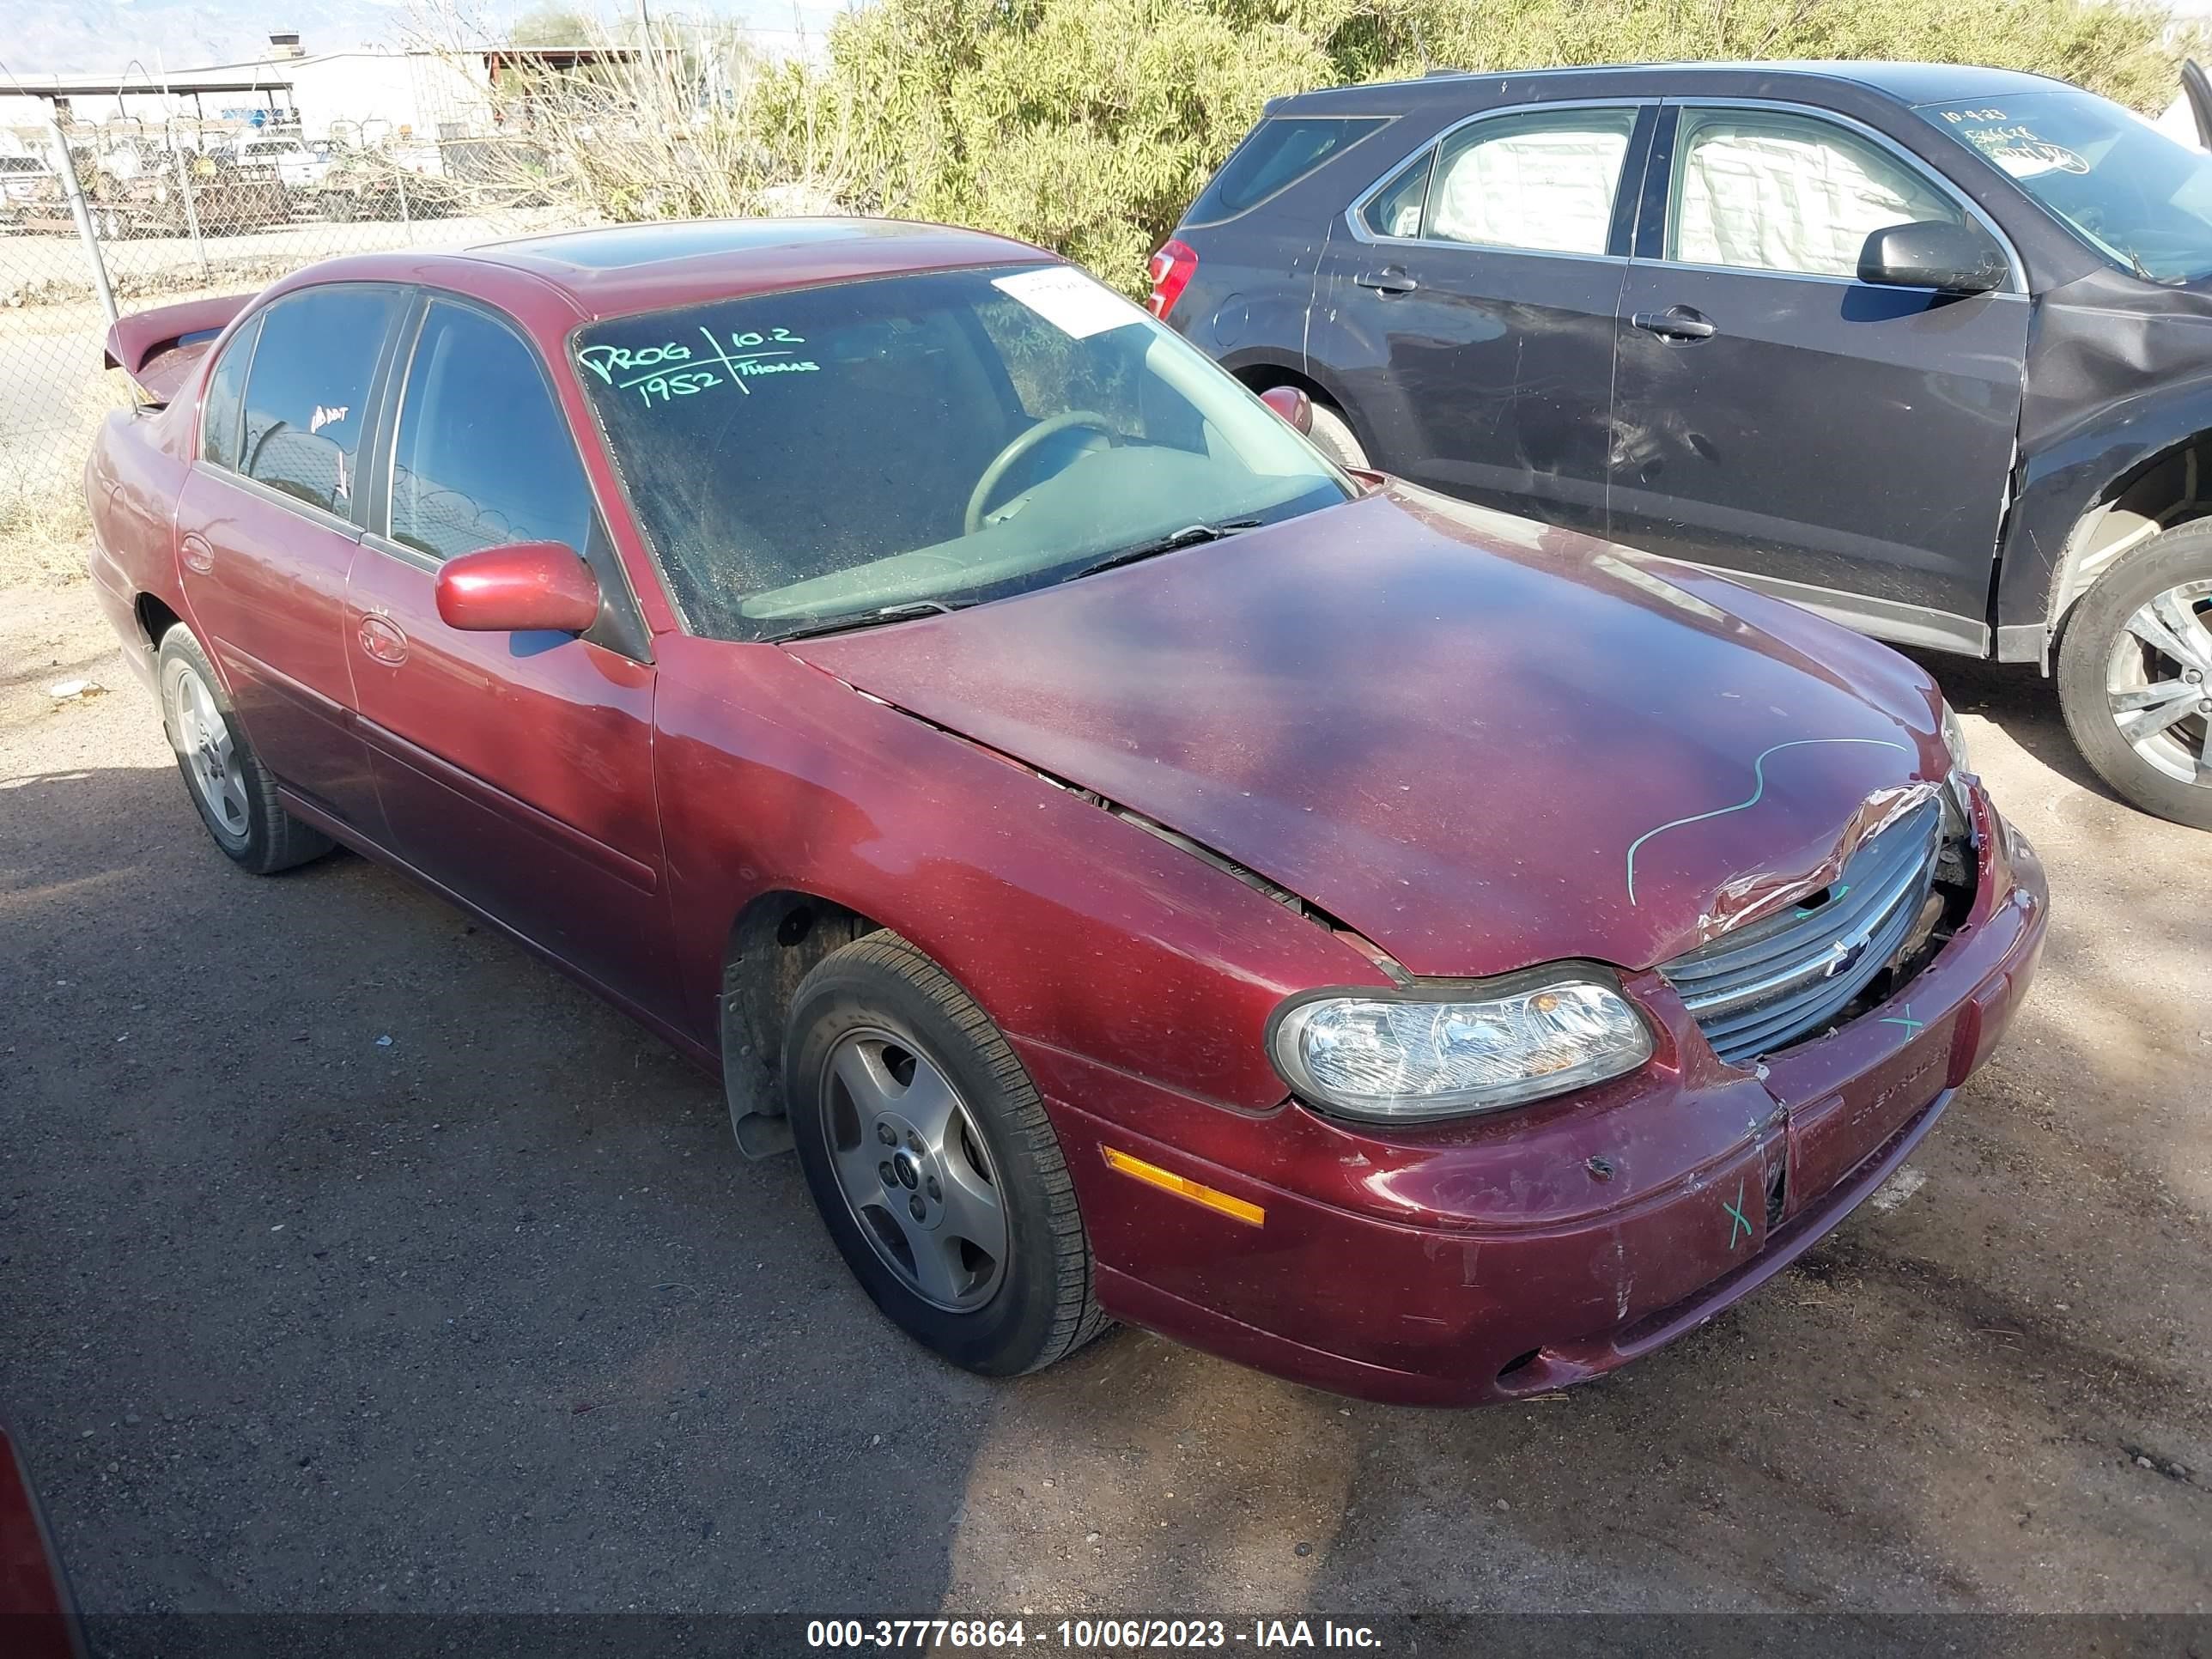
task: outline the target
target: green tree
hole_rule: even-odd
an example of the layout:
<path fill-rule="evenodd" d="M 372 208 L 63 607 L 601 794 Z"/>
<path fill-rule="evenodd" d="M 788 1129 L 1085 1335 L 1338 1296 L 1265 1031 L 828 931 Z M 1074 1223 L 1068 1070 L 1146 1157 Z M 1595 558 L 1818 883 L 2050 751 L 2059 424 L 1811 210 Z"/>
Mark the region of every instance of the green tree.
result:
<path fill-rule="evenodd" d="M 1417 76 L 1434 67 L 1486 72 L 1606 62 L 1880 58 L 1978 63 L 2040 71 L 2075 82 L 2146 111 L 2162 107 L 2178 91 L 2178 57 L 2196 38 L 2173 33 L 2167 12 L 2132 0 L 1985 0 L 1972 8 L 1936 0 L 876 0 L 839 18 L 822 58 L 759 59 L 736 30 L 655 24 L 663 50 L 623 55 L 530 92 L 548 159 L 529 187 L 618 219 L 844 208 L 993 228 L 1064 252 L 1131 293 L 1142 293 L 1147 258 L 1270 99 L 1316 86 Z M 516 24 L 515 39 L 605 40 L 609 30 L 573 12 L 546 9 Z"/>
<path fill-rule="evenodd" d="M 788 88 L 848 112 L 847 196 L 866 210 L 949 220 L 1003 231 L 1061 251 L 1131 291 L 1140 291 L 1146 258 L 1270 98 L 1318 85 L 1416 76 L 1432 67 L 1493 70 L 1595 63 L 1726 58 L 1892 58 L 1987 64 L 2056 74 L 2148 110 L 2163 106 L 2179 87 L 2166 12 L 2124 0 L 1990 0 L 1970 8 L 1929 0 L 879 0 L 836 24 L 825 70 L 787 76 Z"/>

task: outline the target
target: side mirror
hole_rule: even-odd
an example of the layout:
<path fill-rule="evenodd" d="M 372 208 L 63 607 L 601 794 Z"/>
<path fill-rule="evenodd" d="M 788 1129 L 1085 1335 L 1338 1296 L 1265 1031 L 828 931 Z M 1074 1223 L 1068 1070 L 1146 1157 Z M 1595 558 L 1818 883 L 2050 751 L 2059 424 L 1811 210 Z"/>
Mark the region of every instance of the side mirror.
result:
<path fill-rule="evenodd" d="M 1260 393 L 1261 400 L 1282 420 L 1302 434 L 1310 434 L 1313 407 L 1309 395 L 1303 389 L 1290 386 L 1278 386 Z"/>
<path fill-rule="evenodd" d="M 574 550 L 558 542 L 538 541 L 495 546 L 450 559 L 439 568 L 434 597 L 441 618 L 453 629 L 479 632 L 521 632 L 545 630 L 581 634 L 597 621 L 601 595 L 589 567 Z"/>
<path fill-rule="evenodd" d="M 1859 281 L 1871 284 L 1929 289 L 1960 295 L 1986 292 L 2003 287 L 2010 273 L 2003 251 L 1980 226 L 1939 222 L 1915 222 L 1890 226 L 1869 234 L 1863 246 L 1856 270 Z"/>

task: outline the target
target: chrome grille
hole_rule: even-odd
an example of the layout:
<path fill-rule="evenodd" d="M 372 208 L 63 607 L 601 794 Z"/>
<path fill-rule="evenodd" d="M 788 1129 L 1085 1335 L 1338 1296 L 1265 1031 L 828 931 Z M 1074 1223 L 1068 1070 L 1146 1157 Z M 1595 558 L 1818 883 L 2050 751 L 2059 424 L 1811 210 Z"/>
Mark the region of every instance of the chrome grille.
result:
<path fill-rule="evenodd" d="M 1725 935 L 1661 968 L 1720 1058 L 1741 1065 L 1822 1029 L 1858 996 L 1905 945 L 1930 889 L 1940 848 L 1942 809 L 1930 800 L 1858 847 L 1831 887 L 1778 914 Z"/>

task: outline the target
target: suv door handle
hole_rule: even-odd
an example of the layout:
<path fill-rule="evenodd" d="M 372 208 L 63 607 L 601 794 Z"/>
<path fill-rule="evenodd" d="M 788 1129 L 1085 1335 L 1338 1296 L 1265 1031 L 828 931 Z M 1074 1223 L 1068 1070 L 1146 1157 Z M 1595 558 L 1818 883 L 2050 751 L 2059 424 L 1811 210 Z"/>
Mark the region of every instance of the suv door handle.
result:
<path fill-rule="evenodd" d="M 1419 287 L 1418 282 L 1401 266 L 1392 264 L 1373 272 L 1364 272 L 1356 275 L 1353 279 L 1356 284 L 1386 295 L 1401 295 L 1413 291 Z"/>
<path fill-rule="evenodd" d="M 1632 325 L 1672 342 L 1687 343 L 1706 339 L 1718 333 L 1717 326 L 1692 307 L 1677 305 L 1663 312 L 1637 312 L 1631 318 Z"/>

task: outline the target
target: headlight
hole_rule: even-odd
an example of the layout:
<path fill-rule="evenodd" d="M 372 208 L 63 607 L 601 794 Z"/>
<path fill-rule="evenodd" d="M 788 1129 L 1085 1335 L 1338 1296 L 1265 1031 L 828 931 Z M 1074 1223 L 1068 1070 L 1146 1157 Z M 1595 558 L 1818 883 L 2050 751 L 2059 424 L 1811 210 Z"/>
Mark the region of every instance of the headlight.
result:
<path fill-rule="evenodd" d="M 1291 1004 L 1277 1018 L 1270 1042 L 1275 1063 L 1296 1093 L 1317 1106 L 1376 1121 L 1417 1122 L 1510 1107 L 1619 1076 L 1645 1062 L 1652 1052 L 1650 1030 L 1620 991 L 1595 979 L 1547 978 L 1492 995 L 1330 995 Z"/>
<path fill-rule="evenodd" d="M 1967 746 L 1962 728 L 1954 710 L 1946 698 L 1942 703 L 1941 737 L 1950 756 L 1953 769 L 1956 771 L 1971 771 Z"/>

